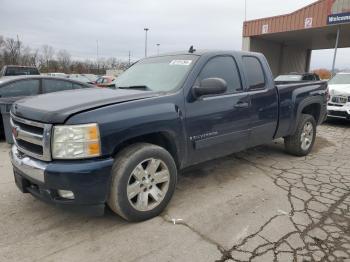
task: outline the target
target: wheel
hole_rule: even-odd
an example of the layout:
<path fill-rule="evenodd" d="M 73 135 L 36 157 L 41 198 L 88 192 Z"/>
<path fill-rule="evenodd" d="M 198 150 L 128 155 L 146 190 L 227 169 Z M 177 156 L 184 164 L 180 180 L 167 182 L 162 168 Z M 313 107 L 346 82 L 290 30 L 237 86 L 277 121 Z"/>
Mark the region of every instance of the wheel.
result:
<path fill-rule="evenodd" d="M 316 135 L 316 122 L 313 116 L 305 114 L 302 114 L 299 121 L 297 128 L 295 132 L 292 136 L 289 136 L 284 139 L 286 151 L 291 154 L 297 156 L 304 156 L 308 155 L 311 151 L 313 147 L 315 141 Z"/>
<path fill-rule="evenodd" d="M 130 146 L 120 152 L 115 159 L 112 169 L 112 178 L 109 197 L 107 202 L 112 211 L 129 221 L 136 222 L 143 221 L 157 216 L 163 211 L 170 201 L 175 190 L 177 179 L 177 169 L 174 160 L 168 151 L 161 147 L 155 145 L 144 143 L 139 143 Z"/>

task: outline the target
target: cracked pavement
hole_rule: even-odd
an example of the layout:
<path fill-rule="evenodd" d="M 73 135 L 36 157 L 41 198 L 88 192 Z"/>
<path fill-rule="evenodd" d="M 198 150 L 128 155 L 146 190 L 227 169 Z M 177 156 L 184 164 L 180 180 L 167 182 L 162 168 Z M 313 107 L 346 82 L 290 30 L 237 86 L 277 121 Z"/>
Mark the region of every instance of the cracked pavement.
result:
<path fill-rule="evenodd" d="M 2 142 L 0 146 L 0 261 L 174 261 L 327 261 L 350 261 L 350 123 L 333 121 L 318 128 L 318 137 L 312 154 L 303 158 L 299 158 L 287 155 L 283 150 L 283 141 L 281 140 L 220 159 L 186 170 L 181 174 L 174 198 L 165 212 L 159 217 L 142 223 L 134 224 L 128 223 L 109 212 L 103 217 L 94 218 L 67 212 L 45 204 L 28 195 L 21 194 L 14 185 L 8 154 L 9 147 Z"/>

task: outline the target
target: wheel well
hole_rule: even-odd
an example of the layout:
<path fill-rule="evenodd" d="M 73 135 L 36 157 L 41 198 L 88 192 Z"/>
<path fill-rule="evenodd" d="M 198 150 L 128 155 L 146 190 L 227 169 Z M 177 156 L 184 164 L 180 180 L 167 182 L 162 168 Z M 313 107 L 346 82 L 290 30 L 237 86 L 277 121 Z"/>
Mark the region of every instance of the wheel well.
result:
<path fill-rule="evenodd" d="M 303 114 L 308 114 L 313 116 L 317 124 L 319 121 L 320 116 L 321 108 L 320 104 L 314 103 L 315 104 L 311 104 L 305 107 L 302 111 Z"/>
<path fill-rule="evenodd" d="M 172 156 L 178 168 L 180 168 L 180 163 L 176 144 L 174 142 L 174 138 L 173 138 L 168 134 L 164 132 L 156 132 L 158 133 L 153 133 L 144 135 L 129 139 L 125 141 L 118 145 L 114 151 L 113 156 L 117 155 L 120 151 L 130 145 L 143 142 L 144 143 L 148 143 L 160 146 L 167 150 Z"/>

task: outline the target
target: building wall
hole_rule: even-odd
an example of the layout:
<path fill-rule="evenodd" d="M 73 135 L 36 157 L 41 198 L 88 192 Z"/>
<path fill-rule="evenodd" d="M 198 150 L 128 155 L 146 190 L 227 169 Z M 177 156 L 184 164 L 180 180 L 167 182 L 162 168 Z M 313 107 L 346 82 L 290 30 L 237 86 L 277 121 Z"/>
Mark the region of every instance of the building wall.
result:
<path fill-rule="evenodd" d="M 282 63 L 279 74 L 284 74 L 294 72 L 302 73 L 308 70 L 310 66 L 310 64 L 309 66 L 310 61 L 308 61 L 308 50 L 301 47 L 290 46 L 286 46 L 285 45 L 282 59 Z"/>
<path fill-rule="evenodd" d="M 350 4 L 350 0 L 320 0 L 316 2 L 292 13 L 284 15 L 248 21 L 244 23 L 243 34 L 245 37 L 262 35 L 263 34 L 267 34 L 300 30 L 313 28 L 317 28 L 327 26 L 327 18 L 332 12 L 348 10 Z"/>
<path fill-rule="evenodd" d="M 245 51 L 249 51 L 263 53 L 267 59 L 270 65 L 272 72 L 274 76 L 294 72 L 304 73 L 302 72 L 308 71 L 310 64 L 310 51 L 304 48 L 295 46 L 286 46 L 282 44 L 269 41 L 258 38 L 244 37 L 242 49 Z"/>

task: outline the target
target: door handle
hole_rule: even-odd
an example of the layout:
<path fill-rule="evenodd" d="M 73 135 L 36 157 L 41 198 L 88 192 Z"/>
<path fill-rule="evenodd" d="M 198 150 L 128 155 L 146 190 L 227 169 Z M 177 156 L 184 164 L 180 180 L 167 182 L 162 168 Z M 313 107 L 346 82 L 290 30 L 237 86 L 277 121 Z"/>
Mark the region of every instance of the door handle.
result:
<path fill-rule="evenodd" d="M 249 108 L 249 103 L 247 102 L 239 102 L 233 106 L 235 107 L 233 108 L 240 109 L 244 109 Z"/>

